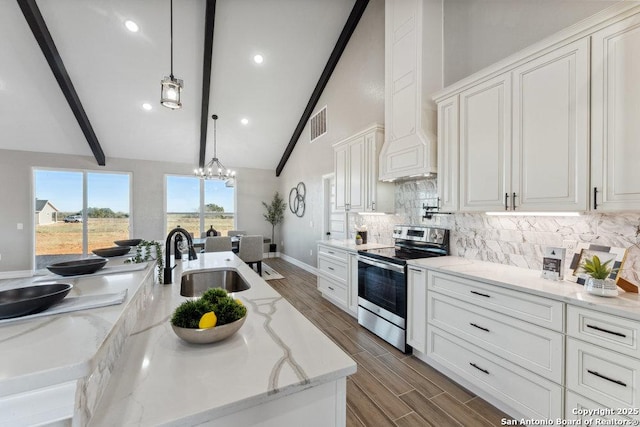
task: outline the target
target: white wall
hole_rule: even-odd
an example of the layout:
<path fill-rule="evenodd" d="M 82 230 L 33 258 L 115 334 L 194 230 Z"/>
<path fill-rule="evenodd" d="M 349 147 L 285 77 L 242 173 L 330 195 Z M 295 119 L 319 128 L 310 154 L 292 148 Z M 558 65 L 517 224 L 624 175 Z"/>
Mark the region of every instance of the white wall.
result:
<path fill-rule="evenodd" d="M 131 236 L 148 240 L 164 240 L 166 236 L 164 222 L 165 174 L 175 174 L 192 175 L 193 165 L 178 163 L 107 158 L 107 167 L 97 166 L 93 157 L 6 150 L 0 150 L 0 237 L 0 272 L 31 270 L 34 247 L 34 219 L 33 168 L 49 168 L 127 172 L 132 172 L 132 202 L 131 211 L 132 217 Z M 256 234 L 270 235 L 270 225 L 263 220 L 261 201 L 270 199 L 277 189 L 274 171 L 254 169 L 237 169 L 238 179 L 236 186 L 237 227 Z M 24 223 L 24 230 L 17 230 L 17 223 Z"/>
<path fill-rule="evenodd" d="M 299 218 L 287 210 L 282 230 L 282 238 L 277 238 L 277 243 L 285 242 L 280 251 L 309 265 L 316 266 L 316 242 L 322 238 L 322 175 L 333 172 L 333 150 L 331 145 L 365 128 L 371 123 L 384 123 L 384 0 L 372 0 L 368 5 L 317 105 L 316 111 L 327 105 L 327 134 L 310 144 L 308 124 L 305 128 L 281 175 L 280 190 L 287 200 L 291 188 L 296 186 L 299 182 L 304 182 L 307 190 L 306 199 L 306 211 L 303 217 Z"/>
<path fill-rule="evenodd" d="M 444 85 L 449 85 L 494 63 L 548 36 L 582 20 L 617 2 L 607 0 L 443 0 L 444 26 Z"/>

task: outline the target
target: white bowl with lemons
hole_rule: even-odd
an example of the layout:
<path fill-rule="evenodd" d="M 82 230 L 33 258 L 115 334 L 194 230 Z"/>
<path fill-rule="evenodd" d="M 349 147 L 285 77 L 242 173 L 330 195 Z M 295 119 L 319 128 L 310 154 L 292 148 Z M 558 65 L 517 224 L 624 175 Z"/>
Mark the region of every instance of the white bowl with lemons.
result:
<path fill-rule="evenodd" d="M 221 341 L 229 337 L 238 331 L 243 325 L 248 315 L 245 316 L 233 322 L 224 325 L 200 329 L 186 328 L 176 326 L 172 324 L 172 327 L 177 336 L 187 342 L 195 344 L 206 344 Z"/>

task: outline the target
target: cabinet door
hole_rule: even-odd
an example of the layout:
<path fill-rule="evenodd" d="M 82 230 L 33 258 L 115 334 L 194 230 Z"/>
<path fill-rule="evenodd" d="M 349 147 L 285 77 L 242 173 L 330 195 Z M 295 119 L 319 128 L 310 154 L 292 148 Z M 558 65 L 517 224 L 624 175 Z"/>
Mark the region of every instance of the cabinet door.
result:
<path fill-rule="evenodd" d="M 422 269 L 414 267 L 407 267 L 407 343 L 416 350 L 426 354 L 426 337 L 427 333 L 426 328 L 427 321 L 426 308 L 427 292 L 426 271 Z"/>
<path fill-rule="evenodd" d="M 445 212 L 455 212 L 458 208 L 458 200 L 459 192 L 458 188 L 459 160 L 459 103 L 457 95 L 438 103 L 438 177 L 437 181 L 438 187 L 438 195 L 440 199 L 440 209 Z"/>
<path fill-rule="evenodd" d="M 460 190 L 461 194 L 460 211 L 492 211 L 505 210 L 505 194 L 510 193 L 511 125 L 511 75 L 507 73 L 479 84 L 465 91 L 460 94 Z"/>
<path fill-rule="evenodd" d="M 348 270 L 349 278 L 347 282 L 348 300 L 348 308 L 351 314 L 357 317 L 358 303 L 358 267 L 357 254 L 349 252 L 348 257 Z"/>
<path fill-rule="evenodd" d="M 347 145 L 336 149 L 335 148 L 334 157 L 335 183 L 335 210 L 345 211 L 348 203 L 347 195 L 348 181 L 348 155 L 349 153 Z"/>
<path fill-rule="evenodd" d="M 603 29 L 592 36 L 592 98 L 591 175 L 592 185 L 597 191 L 596 199 L 591 201 L 591 208 L 604 211 L 635 210 L 640 209 L 640 138 L 640 86 L 638 82 L 640 69 L 640 13 Z"/>
<path fill-rule="evenodd" d="M 363 136 L 348 145 L 348 167 L 347 171 L 348 179 L 347 191 L 348 193 L 347 210 L 355 212 L 365 211 L 366 180 L 365 176 L 366 170 L 365 137 Z"/>
<path fill-rule="evenodd" d="M 531 211 L 587 210 L 589 192 L 587 179 L 589 130 L 589 38 L 584 38 L 540 57 L 513 70 L 513 110 L 512 183 L 511 202 L 518 210 Z"/>

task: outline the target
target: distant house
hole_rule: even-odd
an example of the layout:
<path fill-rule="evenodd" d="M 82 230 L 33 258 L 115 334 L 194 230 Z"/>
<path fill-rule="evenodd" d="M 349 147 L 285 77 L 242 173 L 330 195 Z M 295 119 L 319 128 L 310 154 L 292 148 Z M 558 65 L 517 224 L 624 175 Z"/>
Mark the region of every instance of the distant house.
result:
<path fill-rule="evenodd" d="M 50 201 L 44 200 L 36 199 L 35 210 L 35 219 L 36 225 L 44 225 L 53 223 L 57 222 L 57 217 L 59 210 L 52 205 Z"/>

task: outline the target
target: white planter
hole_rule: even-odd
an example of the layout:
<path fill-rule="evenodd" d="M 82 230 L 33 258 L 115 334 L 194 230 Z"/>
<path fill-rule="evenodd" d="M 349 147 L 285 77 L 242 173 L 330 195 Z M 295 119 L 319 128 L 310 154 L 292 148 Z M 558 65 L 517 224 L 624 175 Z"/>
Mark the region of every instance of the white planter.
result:
<path fill-rule="evenodd" d="M 591 277 L 587 277 L 585 284 L 585 289 L 589 294 L 606 297 L 614 297 L 618 295 L 618 291 L 615 280 L 611 279 L 596 279 Z"/>

